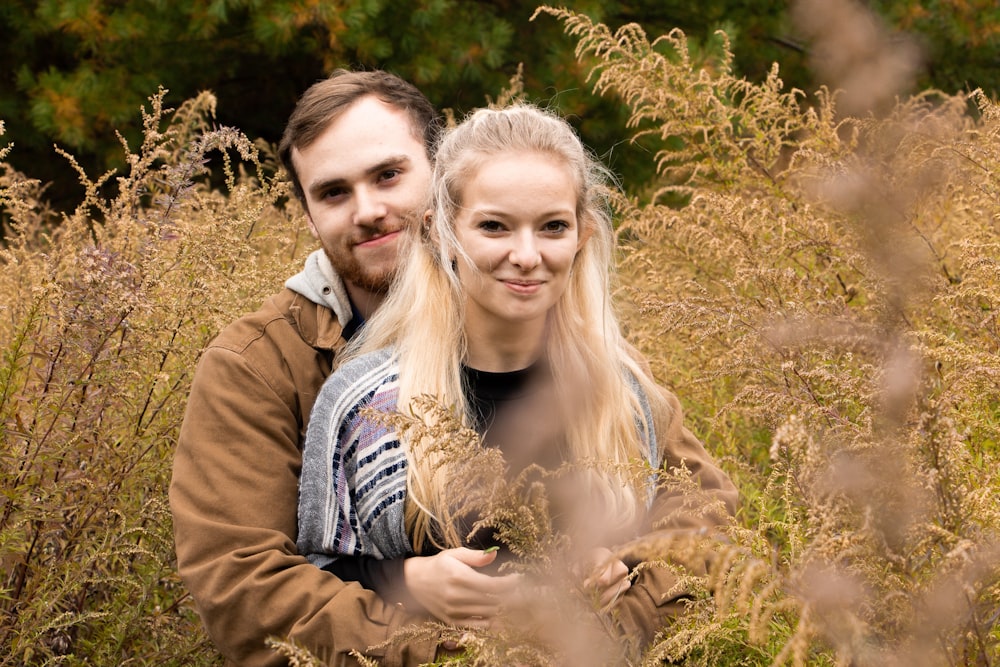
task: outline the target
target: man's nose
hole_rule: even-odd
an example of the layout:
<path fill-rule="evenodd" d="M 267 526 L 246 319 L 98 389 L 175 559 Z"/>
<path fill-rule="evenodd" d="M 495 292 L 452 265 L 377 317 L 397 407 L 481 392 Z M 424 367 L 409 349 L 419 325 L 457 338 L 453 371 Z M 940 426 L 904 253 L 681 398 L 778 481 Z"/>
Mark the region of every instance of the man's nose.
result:
<path fill-rule="evenodd" d="M 355 224 L 362 225 L 368 225 L 385 217 L 387 213 L 387 207 L 377 192 L 369 188 L 357 188 L 355 195 L 355 201 L 356 205 L 355 214 Z"/>

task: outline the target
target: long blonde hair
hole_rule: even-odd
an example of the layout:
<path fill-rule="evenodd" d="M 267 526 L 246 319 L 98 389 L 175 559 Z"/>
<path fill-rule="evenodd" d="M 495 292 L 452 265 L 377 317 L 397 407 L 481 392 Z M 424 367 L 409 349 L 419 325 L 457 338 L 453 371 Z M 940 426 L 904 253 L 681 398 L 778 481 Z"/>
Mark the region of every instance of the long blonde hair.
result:
<path fill-rule="evenodd" d="M 462 364 L 466 356 L 462 287 L 452 259 L 464 253 L 455 236 L 454 225 L 464 185 L 484 160 L 502 153 L 533 152 L 548 155 L 570 166 L 577 186 L 577 216 L 582 234 L 590 235 L 575 259 L 568 287 L 550 315 L 545 352 L 557 392 L 579 401 L 580 378 L 586 379 L 587 394 L 567 425 L 566 442 L 569 456 L 576 461 L 599 461 L 606 464 L 599 474 L 591 476 L 592 490 L 620 521 L 631 522 L 640 512 L 640 500 L 646 497 L 622 471 L 644 457 L 650 434 L 640 432 L 642 409 L 626 375 L 630 371 L 654 402 L 658 393 L 653 382 L 630 355 L 611 304 L 612 267 L 615 238 L 606 197 L 610 179 L 607 170 L 589 154 L 569 124 L 552 113 L 521 102 L 503 109 L 479 109 L 445 134 L 436 152 L 428 222 L 411 225 L 401 258 L 403 263 L 390 294 L 348 350 L 349 356 L 393 345 L 399 362 L 399 408 L 407 409 L 412 399 L 426 394 L 455 409 L 470 425 L 475 422 L 462 385 Z M 452 527 L 432 522 L 447 514 L 449 490 L 441 488 L 434 473 L 443 463 L 414 450 L 422 445 L 415 442 L 408 445 L 408 496 L 416 510 L 408 511 L 408 529 L 418 551 L 424 539 L 443 535 L 446 542 L 460 542 Z"/>

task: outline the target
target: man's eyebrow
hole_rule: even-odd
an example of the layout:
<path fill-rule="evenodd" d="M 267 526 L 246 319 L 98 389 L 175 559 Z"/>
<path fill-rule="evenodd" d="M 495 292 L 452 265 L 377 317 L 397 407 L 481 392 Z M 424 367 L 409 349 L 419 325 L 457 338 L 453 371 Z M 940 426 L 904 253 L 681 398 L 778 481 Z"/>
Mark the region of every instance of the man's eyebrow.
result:
<path fill-rule="evenodd" d="M 400 154 L 387 157 L 365 170 L 364 175 L 369 176 L 376 175 L 390 168 L 410 165 L 411 157 L 405 154 Z M 318 193 L 332 188 L 345 186 L 348 182 L 346 178 L 340 177 L 315 181 L 309 185 L 308 190 L 311 193 Z"/>
<path fill-rule="evenodd" d="M 410 156 L 405 154 L 401 154 L 399 155 L 391 156 L 384 159 L 379 162 L 365 172 L 369 175 L 373 175 L 393 167 L 404 166 L 409 164 L 411 160 Z"/>

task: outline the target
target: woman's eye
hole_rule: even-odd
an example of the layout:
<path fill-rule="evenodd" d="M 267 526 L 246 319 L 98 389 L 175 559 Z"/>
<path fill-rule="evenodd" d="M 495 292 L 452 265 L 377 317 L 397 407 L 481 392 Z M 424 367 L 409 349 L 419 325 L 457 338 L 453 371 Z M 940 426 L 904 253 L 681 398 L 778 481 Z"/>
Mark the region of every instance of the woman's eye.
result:
<path fill-rule="evenodd" d="M 401 171 L 398 169 L 390 169 L 383 172 L 380 176 L 380 181 L 387 181 L 392 180 L 396 178 L 400 175 Z"/>
<path fill-rule="evenodd" d="M 497 232 L 502 231 L 503 228 L 500 222 L 493 220 L 487 220 L 479 223 L 479 228 L 484 231 L 491 232 Z"/>
<path fill-rule="evenodd" d="M 566 230 L 569 228 L 569 224 L 565 221 L 560 220 L 548 221 L 544 226 L 544 230 L 550 232 L 561 232 Z"/>

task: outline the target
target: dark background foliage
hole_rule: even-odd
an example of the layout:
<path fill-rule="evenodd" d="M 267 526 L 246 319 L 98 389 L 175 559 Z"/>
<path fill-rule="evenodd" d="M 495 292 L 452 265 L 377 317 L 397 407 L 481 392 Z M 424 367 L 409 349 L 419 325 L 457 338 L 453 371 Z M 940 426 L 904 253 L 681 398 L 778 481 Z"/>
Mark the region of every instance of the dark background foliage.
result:
<path fill-rule="evenodd" d="M 306 87 L 336 67 L 382 67 L 413 81 L 440 107 L 464 112 L 499 92 L 523 62 L 525 91 L 534 100 L 554 104 L 573 119 L 584 137 L 635 192 L 652 176 L 649 155 L 659 147 L 627 145 L 620 132 L 626 115 L 621 103 L 588 95 L 587 64 L 573 58 L 573 42 L 549 15 L 531 21 L 536 0 L 421 0 L 403 3 L 380 0 L 7 0 L 0 4 L 0 117 L 16 147 L 9 160 L 14 167 L 50 185 L 47 196 L 57 208 L 72 206 L 83 192 L 72 169 L 52 150 L 55 144 L 76 156 L 90 175 L 121 165 L 118 131 L 134 146 L 140 135 L 137 110 L 160 85 L 168 89 L 167 104 L 177 104 L 209 89 L 218 97 L 217 123 L 240 128 L 246 135 L 275 143 L 297 98 Z M 817 87 L 805 68 L 809 47 L 790 25 L 786 0 L 580 0 L 572 8 L 614 28 L 636 21 L 653 37 L 677 27 L 687 34 L 695 56 L 708 59 L 720 51 L 715 31 L 722 28 L 731 38 L 737 74 L 759 82 L 776 61 L 787 85 L 810 91 Z M 996 66 L 1000 60 L 1000 11 L 992 0 L 869 1 L 894 28 L 917 33 L 927 56 L 926 76 L 919 84 L 950 92 L 979 86 L 991 93 L 1000 88 Z"/>

